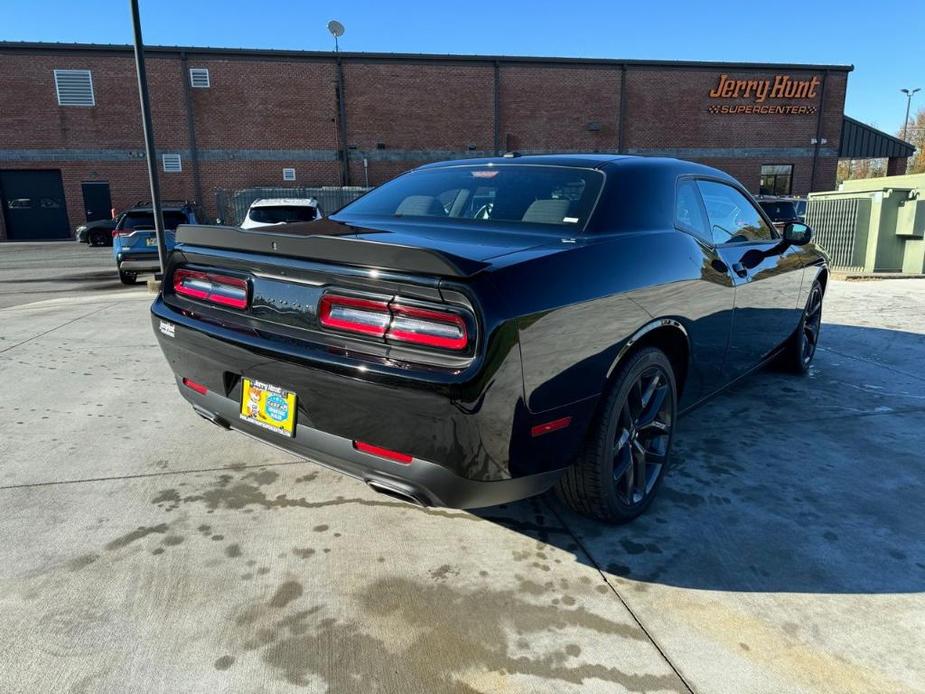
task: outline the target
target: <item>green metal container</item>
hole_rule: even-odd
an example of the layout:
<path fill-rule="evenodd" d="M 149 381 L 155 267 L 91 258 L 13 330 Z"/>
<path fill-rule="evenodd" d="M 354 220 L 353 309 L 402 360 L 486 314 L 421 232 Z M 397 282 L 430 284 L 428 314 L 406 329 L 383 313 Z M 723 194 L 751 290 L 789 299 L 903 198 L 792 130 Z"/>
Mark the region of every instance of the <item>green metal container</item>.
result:
<path fill-rule="evenodd" d="M 835 269 L 848 272 L 925 274 L 925 195 L 925 174 L 845 181 L 837 191 L 811 193 L 808 198 L 806 221 L 816 231 L 816 243 L 829 253 Z"/>

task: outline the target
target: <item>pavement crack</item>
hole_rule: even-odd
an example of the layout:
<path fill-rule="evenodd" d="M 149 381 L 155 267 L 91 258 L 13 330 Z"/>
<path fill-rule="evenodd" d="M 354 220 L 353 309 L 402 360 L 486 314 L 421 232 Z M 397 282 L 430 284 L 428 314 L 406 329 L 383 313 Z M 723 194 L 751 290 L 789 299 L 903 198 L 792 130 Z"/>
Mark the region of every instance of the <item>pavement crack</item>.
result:
<path fill-rule="evenodd" d="M 102 311 L 117 305 L 116 303 L 110 303 L 102 307 L 77 317 L 50 329 L 28 338 L 10 346 L 0 349 L 0 355 L 20 346 L 42 337 L 60 329 L 68 326 L 83 319 L 96 314 Z"/>
<path fill-rule="evenodd" d="M 604 582 L 614 594 L 652 645 L 678 678 L 689 694 L 695 694 L 695 690 L 668 656 L 665 651 L 653 636 L 617 589 L 615 585 L 609 581 L 605 573 L 585 545 L 548 500 L 544 497 L 542 501 L 562 527 L 566 529 L 571 537 L 591 564 L 598 572 Z"/>
<path fill-rule="evenodd" d="M 244 465 L 191 469 L 146 473 L 65 480 L 27 483 L 0 486 L 0 491 L 6 490 L 50 486 L 88 483 L 136 479 L 214 472 L 234 472 L 247 469 L 256 469 L 291 465 L 314 464 L 310 460 L 297 460 L 274 463 L 265 463 L 250 465 Z"/>
<path fill-rule="evenodd" d="M 854 354 L 847 353 L 828 347 L 819 347 L 820 350 L 832 353 L 844 358 L 848 358 L 863 362 L 905 377 L 920 381 L 925 381 L 925 377 L 907 372 L 889 365 L 884 364 L 871 359 Z"/>

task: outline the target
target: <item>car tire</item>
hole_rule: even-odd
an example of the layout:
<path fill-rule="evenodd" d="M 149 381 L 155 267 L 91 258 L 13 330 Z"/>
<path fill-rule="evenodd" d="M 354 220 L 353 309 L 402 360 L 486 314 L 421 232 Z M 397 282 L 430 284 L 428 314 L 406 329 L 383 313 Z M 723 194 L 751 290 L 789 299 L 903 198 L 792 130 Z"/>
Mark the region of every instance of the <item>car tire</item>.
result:
<path fill-rule="evenodd" d="M 677 417 L 677 390 L 674 372 L 670 361 L 662 350 L 650 347 L 641 349 L 627 357 L 619 367 L 590 431 L 584 448 L 575 462 L 565 471 L 556 488 L 558 496 L 577 512 L 608 523 L 625 523 L 639 516 L 648 508 L 659 488 L 669 463 L 674 424 Z"/>
<path fill-rule="evenodd" d="M 132 285 L 136 284 L 137 278 L 137 273 L 133 272 L 128 272 L 119 270 L 119 274 L 121 282 L 125 285 Z"/>
<path fill-rule="evenodd" d="M 787 341 L 777 361 L 778 365 L 786 371 L 794 374 L 801 375 L 808 373 L 817 348 L 821 327 L 822 306 L 824 295 L 821 284 L 816 279 L 811 287 L 809 295 L 797 329 Z"/>
<path fill-rule="evenodd" d="M 101 247 L 106 245 L 106 238 L 107 234 L 105 232 L 94 230 L 89 233 L 88 240 L 89 245 L 95 247 Z"/>

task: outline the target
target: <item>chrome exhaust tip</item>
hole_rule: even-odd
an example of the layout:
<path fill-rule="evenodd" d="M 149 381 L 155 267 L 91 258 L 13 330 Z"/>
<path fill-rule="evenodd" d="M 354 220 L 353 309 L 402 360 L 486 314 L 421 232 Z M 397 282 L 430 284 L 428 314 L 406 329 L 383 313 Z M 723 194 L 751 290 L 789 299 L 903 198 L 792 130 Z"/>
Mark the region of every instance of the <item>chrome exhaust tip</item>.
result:
<path fill-rule="evenodd" d="M 426 507 L 430 506 L 429 501 L 421 495 L 411 490 L 380 480 L 371 479 L 366 481 L 367 485 L 376 492 L 395 499 L 421 507 Z"/>

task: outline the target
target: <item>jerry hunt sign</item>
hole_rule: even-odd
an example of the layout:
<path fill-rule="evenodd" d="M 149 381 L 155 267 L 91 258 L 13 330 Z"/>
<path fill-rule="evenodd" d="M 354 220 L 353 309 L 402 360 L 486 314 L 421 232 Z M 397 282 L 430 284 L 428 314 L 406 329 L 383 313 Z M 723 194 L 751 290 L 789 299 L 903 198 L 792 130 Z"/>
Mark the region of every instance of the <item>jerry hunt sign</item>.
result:
<path fill-rule="evenodd" d="M 814 105 L 780 104 L 767 104 L 767 100 L 808 100 L 817 98 L 821 81 L 818 76 L 803 80 L 796 80 L 788 75 L 776 75 L 771 79 L 734 79 L 725 74 L 721 74 L 717 83 L 708 93 L 710 99 L 746 99 L 752 102 L 747 104 L 712 104 L 707 108 L 710 113 L 725 114 L 743 113 L 800 115 L 816 113 L 818 107 Z"/>

